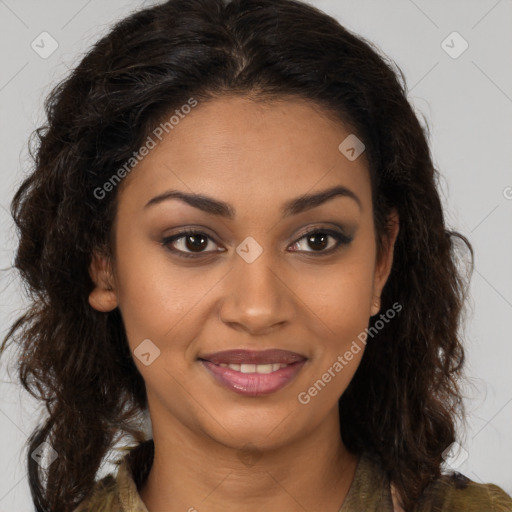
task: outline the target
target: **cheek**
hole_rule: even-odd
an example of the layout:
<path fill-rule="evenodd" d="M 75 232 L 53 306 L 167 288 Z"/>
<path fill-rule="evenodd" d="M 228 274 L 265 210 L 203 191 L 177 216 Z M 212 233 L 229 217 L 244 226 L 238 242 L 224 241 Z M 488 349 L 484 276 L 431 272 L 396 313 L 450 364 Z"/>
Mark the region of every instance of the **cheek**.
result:
<path fill-rule="evenodd" d="M 355 253 L 340 263 L 332 266 L 328 270 L 320 269 L 307 273 L 307 277 L 301 277 L 301 295 L 306 305 L 313 312 L 324 331 L 323 334 L 330 334 L 331 341 L 338 340 L 346 340 L 348 336 L 356 335 L 367 326 L 371 311 L 371 306 L 373 299 L 373 262 L 370 258 Z"/>
<path fill-rule="evenodd" d="M 321 407 L 323 403 L 328 406 L 343 393 L 357 369 L 365 349 L 365 333 L 368 326 L 373 295 L 373 272 L 374 268 L 371 250 L 365 251 L 360 250 L 352 253 L 340 263 L 332 266 L 328 271 L 317 271 L 313 274 L 308 273 L 306 278 L 301 280 L 301 294 L 309 312 L 308 325 L 311 338 L 316 340 L 312 355 L 311 377 L 304 392 L 308 395 L 304 398 L 318 397 L 316 404 Z M 327 389 L 323 390 L 324 384 Z"/>
<path fill-rule="evenodd" d="M 148 338 L 153 339 L 157 345 L 162 345 L 164 339 L 175 338 L 177 342 L 174 347 L 179 345 L 177 333 L 182 330 L 182 324 L 186 324 L 187 311 L 189 312 L 205 293 L 202 286 L 191 286 L 185 276 L 173 275 L 173 272 L 160 273 L 156 267 L 135 271 L 128 275 L 119 294 L 119 307 L 121 311 L 129 342 L 132 347 L 144 339 Z"/>
<path fill-rule="evenodd" d="M 372 298 L 372 278 L 365 272 L 356 272 L 349 274 L 345 274 L 335 283 L 331 283 L 328 289 L 330 300 L 324 304 L 324 309 L 327 323 L 332 326 L 332 331 L 339 334 L 339 342 L 345 343 L 350 339 L 359 334 L 359 332 L 367 326 L 370 314 L 370 309 Z"/>
<path fill-rule="evenodd" d="M 327 280 L 318 295 L 312 298 L 317 315 L 311 315 L 309 325 L 311 338 L 317 340 L 313 349 L 310 368 L 297 396 L 298 402 L 305 406 L 305 411 L 316 410 L 316 415 L 320 416 L 333 407 L 349 385 L 359 365 L 365 349 L 364 334 L 367 327 L 370 313 L 369 308 L 372 280 L 363 274 L 355 273 L 338 274 L 338 279 Z"/>
<path fill-rule="evenodd" d="M 156 246 L 154 242 L 140 242 L 120 233 L 116 257 L 117 297 L 129 343 L 133 350 L 143 339 L 151 339 L 159 346 L 164 335 L 174 329 L 198 299 L 204 286 L 191 278 L 187 278 L 187 273 L 172 265 L 167 259 L 163 248 Z"/>

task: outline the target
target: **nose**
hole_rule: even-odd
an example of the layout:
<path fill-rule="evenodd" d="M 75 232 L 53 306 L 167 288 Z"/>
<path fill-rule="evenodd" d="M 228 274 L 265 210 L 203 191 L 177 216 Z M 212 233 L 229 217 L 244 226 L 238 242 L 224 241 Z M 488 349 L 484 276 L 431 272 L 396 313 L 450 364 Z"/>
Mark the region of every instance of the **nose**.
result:
<path fill-rule="evenodd" d="M 223 293 L 224 297 L 219 315 L 224 323 L 237 330 L 246 332 L 253 335 L 261 335 L 272 331 L 290 322 L 294 311 L 293 302 L 293 292 L 285 281 L 282 269 L 277 264 L 268 251 L 263 251 L 255 260 L 251 262 L 238 254 L 234 254 L 234 267 L 228 275 L 224 283 Z"/>

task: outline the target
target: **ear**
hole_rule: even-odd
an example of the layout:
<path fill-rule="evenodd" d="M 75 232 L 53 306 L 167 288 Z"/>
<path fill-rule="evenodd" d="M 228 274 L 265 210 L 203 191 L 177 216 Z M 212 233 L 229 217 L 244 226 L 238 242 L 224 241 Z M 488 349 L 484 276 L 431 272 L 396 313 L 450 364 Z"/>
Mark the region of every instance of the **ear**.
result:
<path fill-rule="evenodd" d="M 382 239 L 382 252 L 375 268 L 374 279 L 373 300 L 370 312 L 372 317 L 380 311 L 380 298 L 384 287 L 391 271 L 392 266 L 395 242 L 399 231 L 399 217 L 397 211 L 393 209 L 387 220 L 387 232 Z"/>
<path fill-rule="evenodd" d="M 114 286 L 114 282 L 112 268 L 110 260 L 107 256 L 99 252 L 94 251 L 89 269 L 89 273 L 95 286 L 89 295 L 89 303 L 96 311 L 107 312 L 111 311 L 117 307 L 117 297 Z"/>

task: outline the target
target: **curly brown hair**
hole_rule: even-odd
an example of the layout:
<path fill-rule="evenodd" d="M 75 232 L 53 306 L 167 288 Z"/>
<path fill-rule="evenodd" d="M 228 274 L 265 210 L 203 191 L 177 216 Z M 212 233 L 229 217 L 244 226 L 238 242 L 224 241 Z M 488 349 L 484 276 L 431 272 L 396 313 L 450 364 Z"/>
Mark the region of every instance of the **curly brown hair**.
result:
<path fill-rule="evenodd" d="M 2 352 L 11 340 L 19 347 L 18 372 L 23 387 L 47 405 L 47 418 L 29 437 L 27 459 L 31 492 L 37 511 L 72 511 L 92 488 L 101 463 L 120 439 L 144 440 L 139 420 L 147 406 L 144 382 L 133 361 L 119 310 L 103 313 L 92 309 L 87 299 L 94 286 L 88 271 L 94 249 L 111 256 L 112 229 L 116 211 L 116 189 L 100 199 L 94 192 L 128 160 L 162 119 L 192 96 L 200 101 L 228 93 L 247 94 L 269 99 L 290 96 L 306 99 L 324 109 L 364 141 L 371 176 L 375 231 L 380 242 L 389 212 L 395 207 L 401 220 L 392 269 L 382 295 L 382 308 L 389 309 L 395 301 L 405 306 L 398 318 L 368 341 L 362 362 L 339 403 L 342 439 L 352 453 L 371 452 L 378 456 L 400 494 L 406 511 L 418 502 L 427 484 L 441 475 L 442 452 L 455 440 L 455 419 L 465 411 L 458 382 L 464 358 L 459 331 L 469 279 L 457 267 L 458 241 L 469 249 L 473 265 L 473 248 L 464 236 L 447 229 L 437 188 L 439 175 L 432 162 L 426 134 L 407 99 L 407 89 L 402 71 L 370 42 L 353 34 L 320 10 L 296 0 L 172 0 L 134 13 L 122 20 L 88 52 L 75 69 L 52 92 L 44 103 L 48 121 L 30 138 L 35 167 L 16 192 L 10 208 L 20 237 L 15 262 L 32 298 L 28 309 L 12 326 L 2 344 Z M 44 473 L 29 453 L 45 441 L 57 449 L 58 457 Z"/>

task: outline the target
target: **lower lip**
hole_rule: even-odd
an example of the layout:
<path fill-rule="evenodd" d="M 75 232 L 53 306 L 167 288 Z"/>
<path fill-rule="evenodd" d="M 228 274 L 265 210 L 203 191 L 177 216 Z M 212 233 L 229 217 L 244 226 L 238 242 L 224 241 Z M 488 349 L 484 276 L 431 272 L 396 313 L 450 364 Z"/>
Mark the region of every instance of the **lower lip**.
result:
<path fill-rule="evenodd" d="M 222 367 L 208 361 L 200 360 L 204 367 L 222 384 L 229 389 L 237 393 L 248 396 L 259 396 L 273 393 L 281 389 L 289 383 L 297 374 L 301 369 L 306 361 L 297 362 L 275 371 L 268 374 L 250 373 L 242 373 L 226 367 Z"/>

